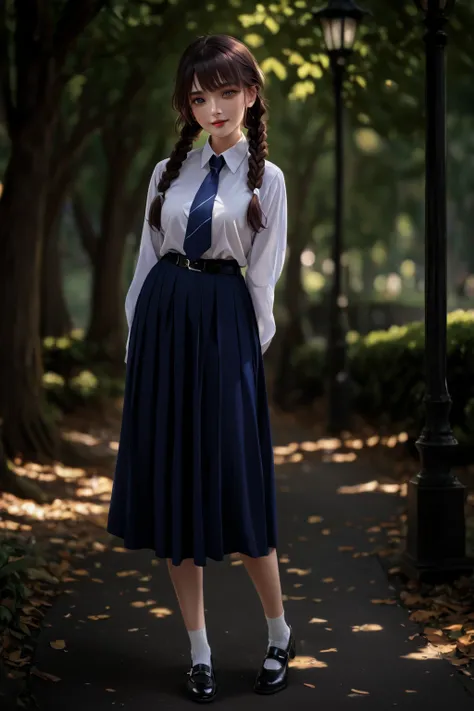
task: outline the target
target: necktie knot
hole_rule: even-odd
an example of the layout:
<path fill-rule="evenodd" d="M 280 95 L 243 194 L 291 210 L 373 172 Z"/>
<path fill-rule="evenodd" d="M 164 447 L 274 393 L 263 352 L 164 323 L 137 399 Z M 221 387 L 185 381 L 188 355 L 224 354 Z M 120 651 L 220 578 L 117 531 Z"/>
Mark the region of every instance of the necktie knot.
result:
<path fill-rule="evenodd" d="M 218 174 L 223 167 L 225 163 L 225 159 L 222 155 L 218 156 L 217 156 L 213 154 L 210 159 L 209 163 L 211 170 L 216 171 Z"/>

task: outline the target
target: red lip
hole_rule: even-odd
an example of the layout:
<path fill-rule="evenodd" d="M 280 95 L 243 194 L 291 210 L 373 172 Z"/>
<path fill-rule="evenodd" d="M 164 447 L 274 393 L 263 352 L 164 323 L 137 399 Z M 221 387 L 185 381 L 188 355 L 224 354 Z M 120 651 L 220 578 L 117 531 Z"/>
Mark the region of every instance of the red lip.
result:
<path fill-rule="evenodd" d="M 222 120 L 224 121 L 219 121 L 213 122 L 212 126 L 213 125 L 218 126 L 223 124 L 228 120 Z"/>

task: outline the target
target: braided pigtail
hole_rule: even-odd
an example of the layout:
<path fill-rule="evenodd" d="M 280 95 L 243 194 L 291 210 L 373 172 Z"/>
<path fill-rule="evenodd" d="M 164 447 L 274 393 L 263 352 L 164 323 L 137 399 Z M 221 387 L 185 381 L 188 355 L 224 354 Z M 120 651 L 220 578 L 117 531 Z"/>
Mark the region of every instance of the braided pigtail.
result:
<path fill-rule="evenodd" d="M 161 229 L 161 211 L 166 192 L 172 181 L 178 177 L 183 163 L 192 147 L 193 143 L 201 132 L 202 128 L 197 122 L 184 124 L 181 130 L 180 137 L 173 150 L 162 174 L 158 186 L 158 194 L 152 202 L 150 207 L 148 219 L 150 225 L 158 230 Z"/>
<path fill-rule="evenodd" d="M 259 198 L 259 190 L 262 184 L 265 167 L 265 159 L 268 153 L 266 122 L 263 118 L 266 112 L 265 106 L 260 96 L 257 95 L 256 100 L 253 106 L 247 109 L 246 121 L 245 124 L 248 129 L 247 135 L 249 147 L 249 167 L 247 180 L 247 184 L 250 190 L 254 193 L 249 204 L 247 214 L 247 220 L 249 225 L 254 232 L 258 232 L 266 226 L 261 219 L 263 215 Z"/>

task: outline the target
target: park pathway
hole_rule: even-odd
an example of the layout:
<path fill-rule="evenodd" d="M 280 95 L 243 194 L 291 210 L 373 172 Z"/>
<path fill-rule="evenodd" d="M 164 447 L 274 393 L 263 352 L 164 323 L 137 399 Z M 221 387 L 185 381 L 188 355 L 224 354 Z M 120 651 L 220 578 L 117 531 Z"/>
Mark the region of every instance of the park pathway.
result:
<path fill-rule="evenodd" d="M 205 570 L 205 593 L 208 635 L 213 652 L 220 691 L 213 704 L 225 710 L 281 709 L 339 711 L 356 707 L 372 711 L 426 709 L 443 711 L 450 706 L 458 711 L 473 710 L 473 682 L 460 676 L 449 663 L 426 651 L 424 639 L 416 635 L 418 628 L 401 606 L 370 602 L 394 597 L 394 590 L 377 555 L 357 555 L 372 550 L 384 534 L 367 531 L 380 522 L 396 522 L 401 499 L 390 493 L 358 491 L 357 486 L 377 477 L 361 460 L 348 463 L 322 462 L 319 455 L 295 452 L 277 467 L 281 573 L 287 620 L 293 625 L 297 642 L 297 656 L 290 671 L 290 685 L 284 692 L 268 698 L 255 695 L 251 688 L 266 646 L 266 626 L 260 603 L 242 564 L 238 560 L 210 561 Z M 58 682 L 35 678 L 32 689 L 43 711 L 102 711 L 122 708 L 131 711 L 179 711 L 193 707 L 179 689 L 189 665 L 189 647 L 165 564 L 154 560 L 152 551 L 124 552 L 119 540 L 110 538 L 110 548 L 76 563 L 90 574 L 63 586 L 70 591 L 58 597 L 45 618 L 47 626 L 40 635 L 34 664 L 42 671 L 60 677 Z M 282 447 L 312 439 L 308 431 L 274 421 L 274 444 Z M 65 650 L 53 649 L 51 641 L 65 640 Z M 89 619 L 98 615 L 110 615 L 103 619 Z"/>

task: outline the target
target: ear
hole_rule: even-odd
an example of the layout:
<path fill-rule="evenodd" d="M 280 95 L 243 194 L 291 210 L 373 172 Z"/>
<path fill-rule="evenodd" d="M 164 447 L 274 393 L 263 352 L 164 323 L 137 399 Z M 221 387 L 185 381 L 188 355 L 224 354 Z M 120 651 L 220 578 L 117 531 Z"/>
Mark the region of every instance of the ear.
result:
<path fill-rule="evenodd" d="M 257 95 L 258 91 L 256 86 L 254 86 L 246 88 L 246 108 L 250 108 L 255 102 Z"/>

